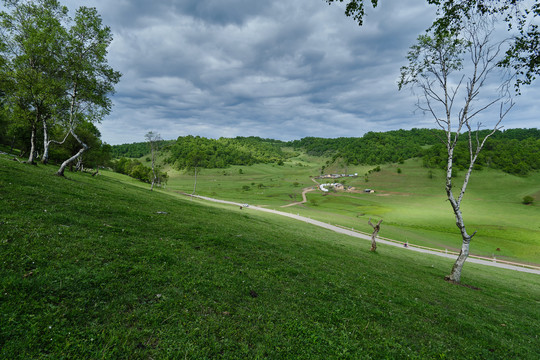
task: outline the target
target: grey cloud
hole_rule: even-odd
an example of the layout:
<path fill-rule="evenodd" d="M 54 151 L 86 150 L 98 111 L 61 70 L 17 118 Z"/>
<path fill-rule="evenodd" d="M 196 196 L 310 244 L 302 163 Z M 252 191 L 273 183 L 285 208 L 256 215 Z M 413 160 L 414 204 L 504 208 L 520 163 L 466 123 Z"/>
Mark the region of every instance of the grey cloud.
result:
<path fill-rule="evenodd" d="M 432 119 L 414 111 L 415 96 L 407 91 L 398 92 L 396 83 L 408 49 L 431 22 L 433 11 L 424 1 L 382 0 L 377 10 L 369 9 L 364 27 L 360 27 L 351 19 L 345 17 L 343 4 L 329 6 L 322 0 L 162 0 L 153 2 L 138 0 L 67 0 L 66 5 L 72 9 L 80 5 L 96 6 L 113 31 L 115 39 L 110 50 L 110 63 L 124 75 L 113 99 L 115 104 L 113 113 L 99 126 L 104 139 L 111 143 L 141 141 L 148 130 L 155 130 L 167 139 L 189 134 L 211 137 L 253 135 L 287 140 L 309 136 L 360 136 L 367 131 L 384 131 L 399 128 L 433 126 Z M 522 101 L 526 110 L 522 121 L 509 119 L 508 124 L 533 123 L 535 101 Z"/>

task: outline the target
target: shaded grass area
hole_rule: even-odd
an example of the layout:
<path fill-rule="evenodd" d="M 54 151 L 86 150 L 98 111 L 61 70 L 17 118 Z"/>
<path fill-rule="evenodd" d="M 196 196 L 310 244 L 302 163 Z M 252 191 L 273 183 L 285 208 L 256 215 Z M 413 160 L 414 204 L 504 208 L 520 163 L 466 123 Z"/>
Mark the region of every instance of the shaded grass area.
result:
<path fill-rule="evenodd" d="M 52 167 L 23 165 L 0 157 L 0 350 L 0 358 L 18 359 L 39 358 L 173 359 L 184 358 L 282 358 L 299 359 L 344 358 L 417 358 L 538 359 L 540 280 L 538 276 L 466 264 L 462 281 L 482 290 L 449 284 L 441 280 L 451 268 L 451 261 L 379 245 L 379 253 L 369 253 L 369 243 L 282 218 L 232 209 L 213 208 L 134 186 L 115 179 L 68 173 L 68 179 L 56 177 Z"/>

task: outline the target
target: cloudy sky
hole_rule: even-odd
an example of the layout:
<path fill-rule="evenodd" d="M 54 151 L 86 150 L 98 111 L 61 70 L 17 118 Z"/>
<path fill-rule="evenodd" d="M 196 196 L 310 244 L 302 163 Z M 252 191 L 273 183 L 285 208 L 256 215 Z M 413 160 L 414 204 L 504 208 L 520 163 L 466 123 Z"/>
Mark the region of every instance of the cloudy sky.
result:
<path fill-rule="evenodd" d="M 366 132 L 434 126 L 432 118 L 415 110 L 416 96 L 408 90 L 398 91 L 396 83 L 408 49 L 433 20 L 435 10 L 423 0 L 384 0 L 376 10 L 369 9 L 364 26 L 360 27 L 350 18 L 345 17 L 343 4 L 328 5 L 324 0 L 113 0 L 63 0 L 71 11 L 81 5 L 96 7 L 115 36 L 109 55 L 110 64 L 124 75 L 113 98 L 114 110 L 99 126 L 104 141 L 115 144 L 144 141 L 144 134 L 153 129 L 167 140 L 191 134 L 214 138 L 242 136 L 256 136 L 285 140 L 298 139 L 308 136 L 328 137 L 361 136 Z M 538 83 L 524 92 L 505 121 L 505 127 L 538 127 L 540 88 Z"/>

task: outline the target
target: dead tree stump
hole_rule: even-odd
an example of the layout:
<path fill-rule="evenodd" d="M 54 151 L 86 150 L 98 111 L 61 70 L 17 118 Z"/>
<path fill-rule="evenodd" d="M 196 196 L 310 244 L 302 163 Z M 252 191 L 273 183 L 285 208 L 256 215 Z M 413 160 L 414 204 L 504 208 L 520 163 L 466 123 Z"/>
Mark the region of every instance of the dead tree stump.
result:
<path fill-rule="evenodd" d="M 380 230 L 380 224 L 381 224 L 383 220 L 381 219 L 375 226 L 371 221 L 371 217 L 368 221 L 368 223 L 374 230 L 371 237 L 372 245 L 370 251 L 376 251 L 377 246 L 376 243 L 376 239 L 377 235 Z"/>

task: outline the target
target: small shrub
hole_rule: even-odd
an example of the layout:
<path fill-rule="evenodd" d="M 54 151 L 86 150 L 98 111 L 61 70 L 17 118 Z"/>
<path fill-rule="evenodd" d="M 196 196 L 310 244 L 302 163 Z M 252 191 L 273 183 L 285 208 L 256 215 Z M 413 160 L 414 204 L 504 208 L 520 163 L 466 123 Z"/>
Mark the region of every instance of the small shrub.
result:
<path fill-rule="evenodd" d="M 522 201 L 522 204 L 526 205 L 530 205 L 533 204 L 534 200 L 535 199 L 531 196 L 525 196 Z"/>
<path fill-rule="evenodd" d="M 246 185 L 243 185 L 242 188 L 242 190 L 247 191 L 251 190 L 250 189 L 250 186 Z"/>
<path fill-rule="evenodd" d="M 299 182 L 294 182 L 293 185 L 294 187 L 298 187 L 300 185 Z"/>
<path fill-rule="evenodd" d="M 428 177 L 429 179 L 433 179 L 434 175 L 432 170 L 429 170 L 428 173 Z"/>
<path fill-rule="evenodd" d="M 400 174 L 402 173 L 402 169 L 401 168 L 397 168 L 397 173 Z"/>

